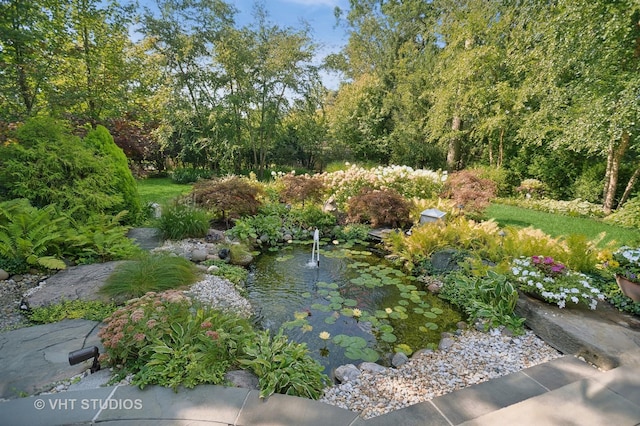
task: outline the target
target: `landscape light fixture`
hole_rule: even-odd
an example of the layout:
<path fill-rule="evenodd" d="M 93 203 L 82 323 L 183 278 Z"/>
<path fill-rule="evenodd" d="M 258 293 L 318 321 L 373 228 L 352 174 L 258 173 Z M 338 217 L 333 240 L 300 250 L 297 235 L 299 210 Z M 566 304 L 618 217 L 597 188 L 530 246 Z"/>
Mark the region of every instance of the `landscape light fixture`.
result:
<path fill-rule="evenodd" d="M 69 353 L 68 358 L 70 365 L 75 365 L 87 360 L 93 358 L 93 362 L 90 370 L 92 374 L 101 369 L 98 361 L 99 353 L 98 347 L 94 346 L 92 347 L 82 348 Z"/>

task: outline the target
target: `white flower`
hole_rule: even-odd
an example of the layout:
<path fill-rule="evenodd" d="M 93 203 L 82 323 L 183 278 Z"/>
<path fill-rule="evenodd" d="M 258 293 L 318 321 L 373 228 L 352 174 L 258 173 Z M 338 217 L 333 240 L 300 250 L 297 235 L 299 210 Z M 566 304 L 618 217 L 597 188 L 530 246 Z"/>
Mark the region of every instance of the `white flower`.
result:
<path fill-rule="evenodd" d="M 572 296 L 571 299 L 572 302 L 577 304 L 579 301 L 579 300 L 576 296 Z"/>

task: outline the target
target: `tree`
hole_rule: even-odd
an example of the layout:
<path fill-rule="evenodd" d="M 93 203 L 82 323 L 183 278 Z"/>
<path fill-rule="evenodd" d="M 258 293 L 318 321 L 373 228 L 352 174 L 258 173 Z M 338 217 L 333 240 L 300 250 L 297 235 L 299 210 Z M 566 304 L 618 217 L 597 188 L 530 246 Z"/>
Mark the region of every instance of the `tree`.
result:
<path fill-rule="evenodd" d="M 529 71 L 522 87 L 524 102 L 531 110 L 520 131 L 526 141 L 545 144 L 554 150 L 572 150 L 597 156 L 606 161 L 603 195 L 603 209 L 609 213 L 615 206 L 616 194 L 623 158 L 636 159 L 635 170 L 639 167 L 637 160 L 639 145 L 638 134 L 640 130 L 640 104 L 637 97 L 640 92 L 640 4 L 631 0 L 622 0 L 607 2 L 582 1 L 562 1 L 552 8 L 546 8 L 543 14 L 538 14 L 537 25 L 529 27 L 528 42 L 519 46 L 518 59 L 523 61 L 522 66 Z"/>
<path fill-rule="evenodd" d="M 13 120 L 23 119 L 34 114 L 44 107 L 47 95 L 51 90 L 49 78 L 61 64 L 63 57 L 63 39 L 65 28 L 65 3 L 51 0 L 8 0 L 0 3 L 0 114 L 4 119 Z"/>
<path fill-rule="evenodd" d="M 308 28 L 300 30 L 279 27 L 268 21 L 268 17 L 263 7 L 257 4 L 255 11 L 255 23 L 251 26 L 229 31 L 216 47 L 216 59 L 225 72 L 225 103 L 233 113 L 232 122 L 236 138 L 246 138 L 246 144 L 251 153 L 253 165 L 261 176 L 266 166 L 268 154 L 275 141 L 283 119 L 290 107 L 290 97 L 305 93 L 318 78 L 317 69 L 311 63 L 315 49 L 308 34 Z"/>

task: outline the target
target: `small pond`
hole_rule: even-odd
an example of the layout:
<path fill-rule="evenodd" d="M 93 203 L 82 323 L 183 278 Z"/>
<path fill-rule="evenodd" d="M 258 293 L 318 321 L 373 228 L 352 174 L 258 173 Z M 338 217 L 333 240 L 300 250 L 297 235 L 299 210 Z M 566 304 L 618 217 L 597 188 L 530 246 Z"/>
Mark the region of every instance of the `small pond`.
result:
<path fill-rule="evenodd" d="M 307 344 L 313 357 L 323 364 L 328 375 L 337 366 L 348 363 L 358 363 L 364 360 L 386 364 L 389 360 L 385 356 L 401 348 L 414 351 L 439 342 L 441 332 L 454 330 L 462 316 L 446 302 L 423 290 L 421 284 L 382 258 L 373 254 L 364 247 L 347 248 L 328 244 L 321 246 L 319 268 L 311 259 L 311 245 L 292 244 L 275 253 L 266 252 L 257 258 L 247 283 L 248 298 L 257 310 L 257 322 L 261 327 L 276 331 L 282 326 L 291 340 Z"/>

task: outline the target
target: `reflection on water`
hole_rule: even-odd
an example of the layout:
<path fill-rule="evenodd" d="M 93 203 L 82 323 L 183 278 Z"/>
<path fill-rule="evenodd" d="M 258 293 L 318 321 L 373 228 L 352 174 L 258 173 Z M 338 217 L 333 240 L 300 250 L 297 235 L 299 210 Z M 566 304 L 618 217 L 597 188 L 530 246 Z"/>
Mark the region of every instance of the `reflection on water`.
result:
<path fill-rule="evenodd" d="M 384 354 L 392 352 L 397 344 L 404 343 L 416 350 L 438 341 L 441 332 L 452 329 L 461 316 L 438 298 L 419 290 L 419 285 L 396 269 L 392 269 L 384 260 L 360 251 L 346 250 L 329 246 L 321 247 L 320 268 L 316 263 L 310 264 L 311 246 L 291 245 L 276 253 L 266 253 L 259 256 L 254 264 L 247 284 L 248 298 L 256 309 L 258 323 L 264 328 L 275 331 L 284 324 L 286 334 L 293 340 L 307 344 L 313 356 L 325 366 L 328 374 L 338 365 L 361 362 L 357 355 L 373 349 L 384 359 Z M 427 319 L 422 312 L 430 309 L 441 313 L 436 320 L 431 312 Z M 354 337 L 347 342 L 333 340 L 340 335 Z M 319 337 L 321 332 L 329 332 L 332 338 L 324 340 Z M 438 330 L 425 329 L 425 323 Z"/>

